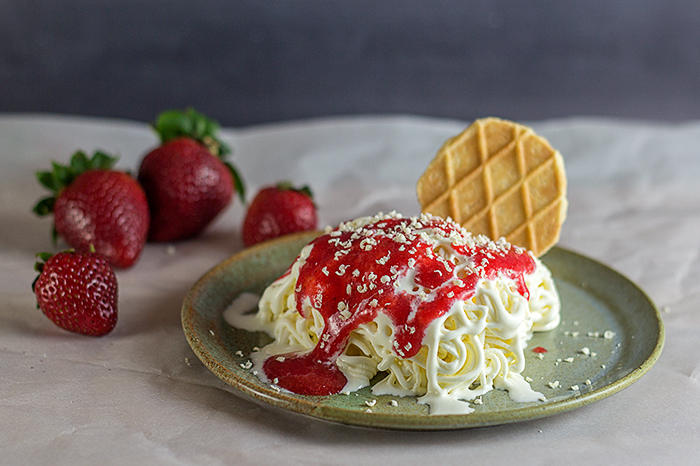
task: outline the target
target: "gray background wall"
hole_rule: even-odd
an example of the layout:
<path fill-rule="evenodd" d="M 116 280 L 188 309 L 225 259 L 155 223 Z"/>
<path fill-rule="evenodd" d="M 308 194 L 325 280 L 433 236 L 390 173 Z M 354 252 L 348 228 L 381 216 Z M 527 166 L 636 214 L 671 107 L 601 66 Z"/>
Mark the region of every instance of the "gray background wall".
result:
<path fill-rule="evenodd" d="M 194 106 L 230 127 L 282 120 L 344 114 L 408 113 L 465 119 L 494 115 L 520 120 L 580 115 L 602 115 L 659 120 L 700 119 L 700 1 L 567 0 L 563 1 L 471 0 L 338 1 L 296 0 L 189 1 L 181 0 L 0 0 L 0 112 L 48 112 L 125 118 L 149 121 L 163 108 Z"/>

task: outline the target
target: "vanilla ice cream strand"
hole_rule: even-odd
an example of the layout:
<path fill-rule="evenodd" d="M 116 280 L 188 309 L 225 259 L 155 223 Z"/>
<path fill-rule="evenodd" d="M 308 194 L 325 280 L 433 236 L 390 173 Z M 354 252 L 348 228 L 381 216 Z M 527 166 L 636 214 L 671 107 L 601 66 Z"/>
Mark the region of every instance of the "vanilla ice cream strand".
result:
<path fill-rule="evenodd" d="M 448 349 L 457 348 L 454 340 L 445 339 L 446 333 L 439 331 L 445 327 L 441 322 L 436 322 L 435 327 L 431 328 L 428 334 L 430 339 L 424 340 L 429 349 L 429 360 L 435 363 L 428 363 L 426 368 L 427 384 L 427 390 L 435 395 L 448 396 L 456 389 L 466 399 L 470 399 L 474 396 L 469 387 L 482 375 L 485 362 L 485 356 L 480 336 L 481 332 L 474 334 L 463 334 L 456 340 L 460 345 L 458 357 L 451 363 L 444 360 L 452 353 Z M 446 353 L 443 357 L 438 356 L 441 349 Z"/>
<path fill-rule="evenodd" d="M 372 388 L 372 394 L 377 395 L 408 396 L 416 396 L 426 392 L 425 381 L 425 377 L 418 366 L 410 362 L 400 365 L 392 364 L 392 369 L 385 378 L 377 382 Z"/>
<path fill-rule="evenodd" d="M 296 281 L 298 277 L 300 268 L 311 251 L 311 245 L 306 245 L 300 252 L 297 258 L 292 265 L 289 271 L 279 278 L 265 290 L 261 299 L 264 305 L 260 306 L 258 316 L 263 325 L 274 325 L 275 318 L 285 312 L 292 312 L 297 311 L 294 297 Z"/>
<path fill-rule="evenodd" d="M 537 266 L 534 273 L 526 277 L 526 283 L 531 294 L 529 304 L 533 321 L 533 331 L 546 331 L 551 330 L 559 325 L 561 316 L 560 311 L 560 300 L 551 273 L 548 268 L 543 265 L 539 259 L 535 258 Z"/>
<path fill-rule="evenodd" d="M 401 387 L 413 387 L 413 383 L 407 382 L 407 377 L 401 373 L 409 368 L 408 364 L 396 365 L 396 355 L 391 349 L 392 343 L 391 336 L 393 332 L 393 326 L 389 318 L 384 314 L 380 313 L 374 321 L 367 324 L 360 325 L 351 335 L 345 352 L 337 360 L 338 365 L 348 379 L 348 383 L 343 391 L 352 391 L 349 387 L 357 387 L 356 389 L 369 385 L 369 380 L 379 371 L 388 371 L 391 378 L 395 378 Z M 364 380 L 358 380 L 358 373 L 351 363 L 362 364 L 364 370 L 372 366 L 373 372 L 369 374 L 363 372 Z M 347 354 L 361 351 L 361 356 Z M 410 379 L 411 370 L 408 375 Z"/>

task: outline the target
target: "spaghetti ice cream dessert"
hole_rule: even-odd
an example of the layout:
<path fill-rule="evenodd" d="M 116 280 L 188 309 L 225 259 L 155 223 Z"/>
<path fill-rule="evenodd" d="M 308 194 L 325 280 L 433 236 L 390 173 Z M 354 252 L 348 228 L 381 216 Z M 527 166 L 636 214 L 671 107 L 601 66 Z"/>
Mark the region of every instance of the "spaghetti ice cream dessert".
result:
<path fill-rule="evenodd" d="M 560 323 L 560 302 L 550 271 L 531 253 L 502 239 L 496 241 L 469 233 L 457 223 L 428 214 L 409 218 L 394 213 L 357 219 L 330 230 L 304 247 L 288 271 L 264 291 L 254 316 L 241 315 L 237 327 L 266 331 L 275 340 L 251 356 L 259 378 L 284 390 L 303 395 L 326 395 L 349 393 L 370 385 L 374 395 L 416 396 L 419 403 L 428 404 L 431 414 L 462 414 L 474 411 L 468 402 L 496 388 L 506 390 L 514 401 L 528 402 L 544 398 L 532 389 L 521 374 L 525 367 L 524 351 L 533 332 L 550 330 Z"/>

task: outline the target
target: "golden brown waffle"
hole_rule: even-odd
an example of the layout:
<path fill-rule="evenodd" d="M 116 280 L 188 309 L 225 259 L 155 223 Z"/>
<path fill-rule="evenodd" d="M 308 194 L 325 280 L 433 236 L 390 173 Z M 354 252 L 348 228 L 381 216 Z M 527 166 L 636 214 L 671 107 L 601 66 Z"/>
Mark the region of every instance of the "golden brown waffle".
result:
<path fill-rule="evenodd" d="M 562 155 L 552 148 L 545 139 L 535 134 L 531 128 L 498 118 L 478 119 L 459 135 L 446 141 L 419 180 L 417 186 L 418 198 L 422 211 L 445 218 L 450 217 L 474 234 L 482 234 L 494 239 L 504 236 L 510 243 L 529 249 L 537 256 L 541 256 L 558 241 L 561 226 L 567 216 L 566 179 Z"/>

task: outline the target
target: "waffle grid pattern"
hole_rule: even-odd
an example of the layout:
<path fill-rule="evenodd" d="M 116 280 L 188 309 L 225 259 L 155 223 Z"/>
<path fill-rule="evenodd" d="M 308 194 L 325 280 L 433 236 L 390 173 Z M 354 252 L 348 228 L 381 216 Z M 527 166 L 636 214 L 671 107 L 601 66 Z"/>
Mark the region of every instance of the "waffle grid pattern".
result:
<path fill-rule="evenodd" d="M 483 234 L 491 238 L 505 237 L 511 243 L 529 249 L 539 256 L 558 241 L 560 228 L 566 214 L 566 179 L 561 155 L 528 127 L 496 118 L 489 118 L 477 121 L 461 134 L 447 141 L 418 183 L 419 200 L 423 212 L 451 218 L 475 234 Z"/>

